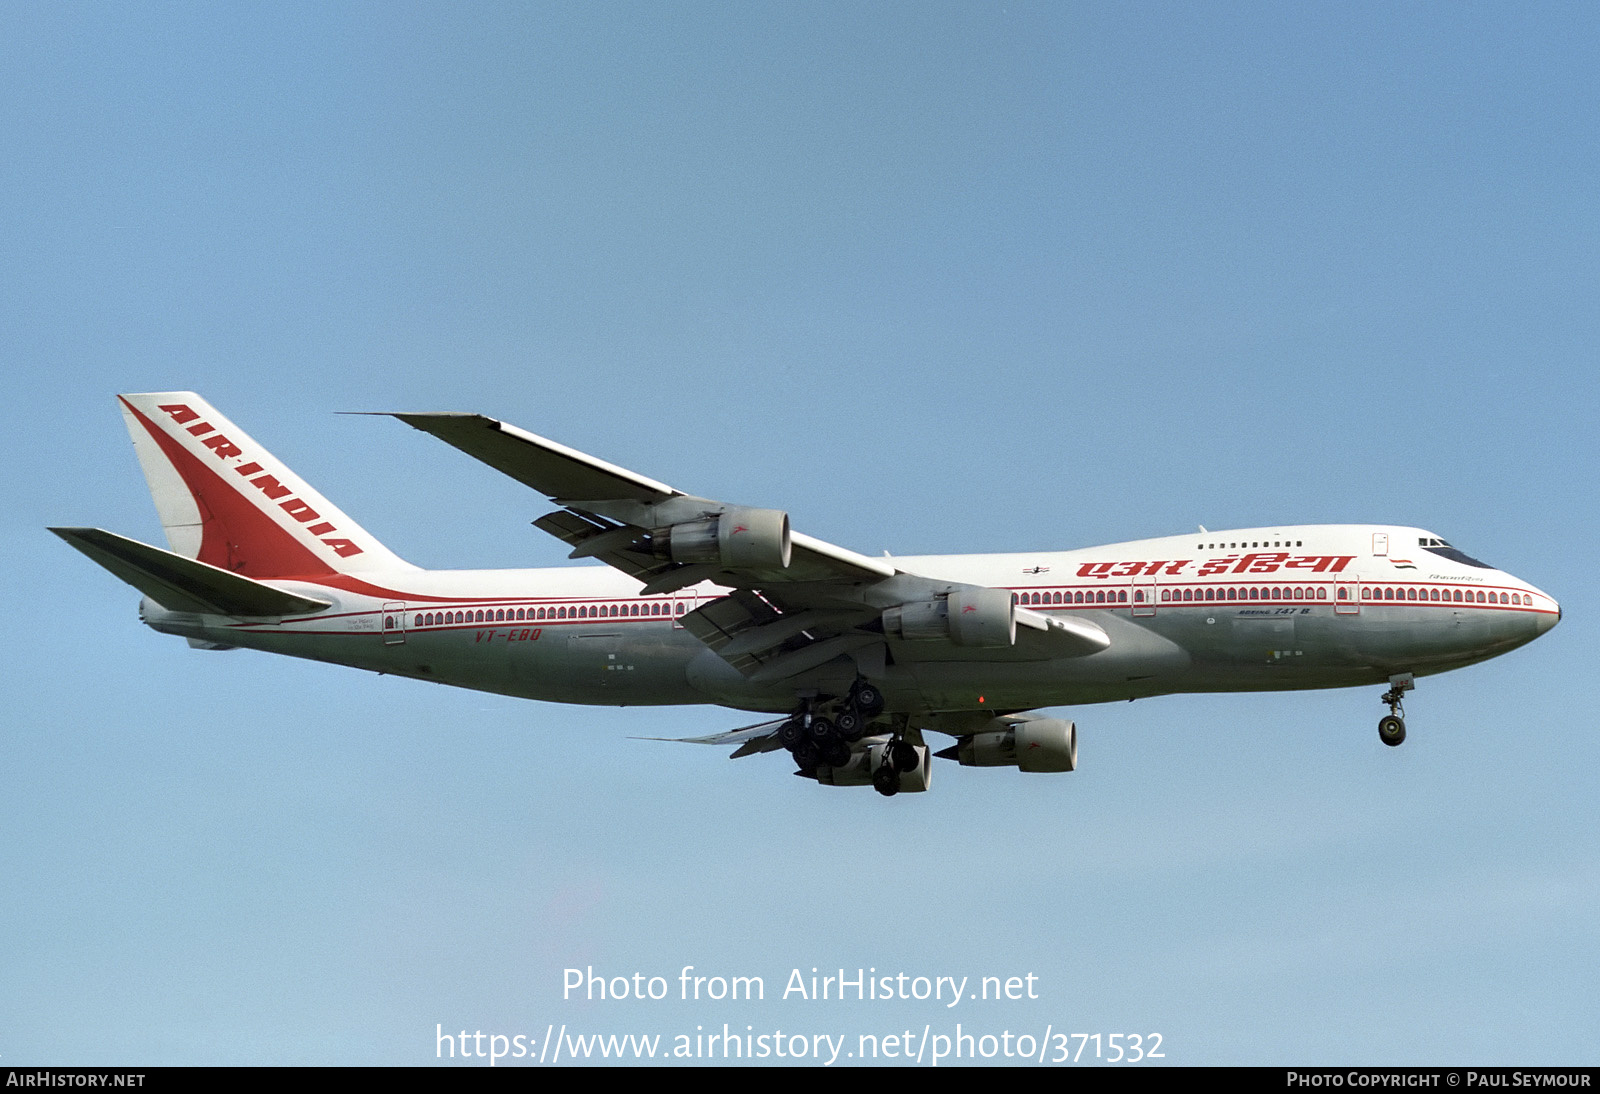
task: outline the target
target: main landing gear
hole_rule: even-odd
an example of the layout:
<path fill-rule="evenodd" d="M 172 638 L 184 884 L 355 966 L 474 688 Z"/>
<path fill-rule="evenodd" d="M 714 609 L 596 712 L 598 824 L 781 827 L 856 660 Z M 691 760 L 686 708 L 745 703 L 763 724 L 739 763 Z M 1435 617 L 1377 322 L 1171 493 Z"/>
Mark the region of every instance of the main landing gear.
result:
<path fill-rule="evenodd" d="M 1409 673 L 1390 676 L 1390 689 L 1381 696 L 1381 701 L 1389 706 L 1390 714 L 1380 719 L 1378 726 L 1379 737 L 1385 745 L 1393 747 L 1402 744 L 1406 737 L 1406 732 L 1402 700 L 1404 692 L 1414 689 L 1414 676 Z"/>
<path fill-rule="evenodd" d="M 893 796 L 899 792 L 901 784 L 901 775 L 915 771 L 920 761 L 917 749 L 902 738 L 908 720 L 900 715 L 890 743 L 884 749 L 882 761 L 873 774 L 873 786 L 883 796 Z"/>
<path fill-rule="evenodd" d="M 815 702 L 807 699 L 778 732 L 779 742 L 790 751 L 801 773 L 812 776 L 819 766 L 842 767 L 849 763 L 853 752 L 852 745 L 864 736 L 869 722 L 883 712 L 884 698 L 878 687 L 859 679 L 842 700 Z M 916 763 L 916 755 L 912 749 L 912 769 Z M 894 781 L 898 790 L 898 774 Z"/>

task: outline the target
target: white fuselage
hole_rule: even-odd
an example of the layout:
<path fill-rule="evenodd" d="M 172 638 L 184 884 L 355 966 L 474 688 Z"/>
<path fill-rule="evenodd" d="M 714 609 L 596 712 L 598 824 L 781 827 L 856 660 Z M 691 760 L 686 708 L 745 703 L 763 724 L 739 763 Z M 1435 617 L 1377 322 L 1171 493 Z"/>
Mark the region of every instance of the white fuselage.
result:
<path fill-rule="evenodd" d="M 1207 532 L 1063 552 L 894 558 L 898 570 L 925 577 L 1013 591 L 1019 604 L 1037 612 L 1090 619 L 1112 638 L 1104 651 L 1059 656 L 1027 643 L 1010 650 L 972 649 L 886 637 L 880 680 L 891 710 L 930 712 L 972 710 L 1008 711 L 1181 692 L 1315 688 L 1380 683 L 1397 674 L 1429 675 L 1480 661 L 1531 641 L 1559 621 L 1560 607 L 1551 597 L 1508 573 L 1472 562 L 1422 529 L 1388 526 L 1324 525 Z M 641 596 L 639 582 L 606 566 L 576 566 L 553 569 L 465 571 L 394 570 L 269 583 L 335 603 L 316 615 L 245 619 L 171 612 L 146 598 L 142 614 L 151 627 L 209 644 L 260 649 L 493 692 L 559 702 L 618 705 L 708 703 L 776 713 L 793 709 L 798 693 L 846 688 L 857 670 L 841 661 L 780 685 L 754 686 L 677 622 L 723 592 L 710 584 L 667 595 Z"/>

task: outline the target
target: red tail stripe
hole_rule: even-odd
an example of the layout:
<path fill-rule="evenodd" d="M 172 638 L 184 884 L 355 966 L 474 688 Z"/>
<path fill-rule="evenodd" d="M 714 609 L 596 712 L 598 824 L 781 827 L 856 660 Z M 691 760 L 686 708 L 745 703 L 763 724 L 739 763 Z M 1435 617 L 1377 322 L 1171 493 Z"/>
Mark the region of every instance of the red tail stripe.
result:
<path fill-rule="evenodd" d="M 122 401 L 155 440 L 194 497 L 202 519 L 202 539 L 198 560 L 252 578 L 318 577 L 338 572 L 263 513 L 256 504 L 125 400 Z"/>

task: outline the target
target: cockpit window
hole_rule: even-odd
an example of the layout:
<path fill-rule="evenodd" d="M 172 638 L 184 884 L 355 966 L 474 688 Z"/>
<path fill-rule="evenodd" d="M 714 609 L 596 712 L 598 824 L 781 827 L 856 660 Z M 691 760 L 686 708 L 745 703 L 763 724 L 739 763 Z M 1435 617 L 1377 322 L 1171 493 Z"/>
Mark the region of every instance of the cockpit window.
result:
<path fill-rule="evenodd" d="M 1436 537 L 1421 537 L 1419 541 L 1419 546 L 1433 554 L 1458 563 L 1484 569 L 1495 569 L 1491 565 L 1471 557 L 1453 547 L 1445 541 Z"/>

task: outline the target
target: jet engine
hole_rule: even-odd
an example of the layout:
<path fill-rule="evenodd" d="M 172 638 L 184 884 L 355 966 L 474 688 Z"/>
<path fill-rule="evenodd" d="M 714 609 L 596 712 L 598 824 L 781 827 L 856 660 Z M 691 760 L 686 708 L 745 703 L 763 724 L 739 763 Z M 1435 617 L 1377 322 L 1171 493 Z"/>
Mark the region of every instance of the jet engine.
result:
<path fill-rule="evenodd" d="M 786 511 L 746 508 L 729 508 L 708 518 L 678 524 L 651 532 L 657 557 L 683 563 L 715 563 L 731 568 L 782 569 L 789 566 L 791 555 L 791 540 L 789 520 Z"/>
<path fill-rule="evenodd" d="M 1077 745 L 1075 722 L 1055 719 L 1036 719 L 1013 722 L 997 719 L 987 729 L 963 738 L 954 746 L 939 753 L 941 757 L 957 759 L 962 766 L 1014 766 L 1025 772 L 1071 772 L 1077 766 Z"/>
<path fill-rule="evenodd" d="M 886 609 L 881 618 L 886 633 L 909 641 L 945 639 L 962 646 L 993 648 L 1014 645 L 1016 634 L 1015 609 L 1010 591 L 990 588 L 968 588 L 954 590 L 946 596 L 930 601 L 909 603 Z"/>

